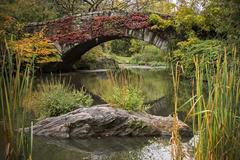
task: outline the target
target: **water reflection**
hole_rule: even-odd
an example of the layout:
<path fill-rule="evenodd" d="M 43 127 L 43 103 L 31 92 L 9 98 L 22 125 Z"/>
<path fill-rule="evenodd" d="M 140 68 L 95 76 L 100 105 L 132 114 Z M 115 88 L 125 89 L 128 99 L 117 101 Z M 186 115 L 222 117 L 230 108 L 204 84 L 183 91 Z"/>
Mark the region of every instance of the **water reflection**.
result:
<path fill-rule="evenodd" d="M 111 73 L 115 77 L 123 75 L 128 77 L 127 80 L 133 85 L 140 85 L 136 83 L 140 83 L 142 91 L 145 96 L 145 101 L 152 101 L 164 96 L 168 93 L 170 89 L 169 82 L 170 79 L 169 72 L 165 70 L 157 70 L 157 71 L 142 69 L 133 69 L 129 70 L 120 70 L 111 71 Z M 54 77 L 59 78 L 59 76 L 63 79 L 67 79 L 67 81 L 69 80 L 72 85 L 76 88 L 79 89 L 83 86 L 87 88 L 88 90 L 97 95 L 107 94 L 111 96 L 113 87 L 109 84 L 110 79 L 109 74 L 109 72 L 92 72 L 94 71 L 89 72 L 75 71 L 77 72 L 73 72 L 60 75 L 48 75 L 43 75 L 42 79 Z"/>
<path fill-rule="evenodd" d="M 119 137 L 121 138 L 116 137 L 100 139 L 79 139 L 63 140 L 47 138 L 36 137 L 34 142 L 33 159 L 39 160 L 43 158 L 46 159 L 69 160 L 82 159 L 101 160 L 105 160 L 109 159 L 114 160 L 114 159 L 119 160 L 142 159 L 147 156 L 152 157 L 146 153 L 149 148 L 153 152 L 154 148 L 151 149 L 151 147 L 148 148 L 147 146 L 152 146 L 154 141 L 157 139 L 150 139 L 142 137 Z M 158 140 L 162 147 L 168 146 L 168 139 L 163 138 Z M 159 148 L 155 148 L 156 149 L 160 150 Z"/>
<path fill-rule="evenodd" d="M 133 160 L 137 159 L 144 160 L 159 160 L 163 159 L 165 160 L 172 159 L 171 156 L 169 142 L 169 138 L 156 139 L 158 143 L 151 143 L 152 138 L 141 137 L 119 137 L 121 138 L 116 137 L 101 139 L 74 139 L 66 140 L 36 137 L 34 137 L 33 158 L 35 160 L 49 159 L 50 160 L 90 160 Z M 133 84 L 140 82 L 130 79 L 138 79 L 140 76 L 141 82 L 141 88 L 145 97 L 145 102 L 151 103 L 153 107 L 150 109 L 150 113 L 157 115 L 167 116 L 172 113 L 172 89 L 171 78 L 168 71 L 164 70 L 160 70 L 156 71 L 140 69 L 131 69 L 133 70 L 117 71 L 112 72 L 114 77 L 118 76 L 123 72 L 129 76 L 135 78 L 129 78 Z M 69 80 L 72 85 L 77 89 L 83 88 L 82 86 L 86 87 L 89 91 L 97 95 L 107 94 L 111 96 L 113 87 L 109 83 L 109 78 L 107 72 L 82 72 L 78 71 L 73 73 L 62 74 L 60 78 Z M 191 83 L 184 81 L 180 85 L 180 104 L 182 104 L 191 96 L 190 87 L 189 87 Z M 186 106 L 179 114 L 181 120 L 183 120 L 190 106 Z M 43 79 L 53 77 L 50 75 L 44 75 Z M 95 104 L 102 103 L 101 101 L 95 101 Z M 53 75 L 55 77 L 59 77 L 59 75 Z"/>
<path fill-rule="evenodd" d="M 165 69 L 152 70 L 146 69 L 127 69 L 123 70 L 112 70 L 111 73 L 113 77 L 118 77 L 122 75 L 127 76 L 130 84 L 136 85 L 140 85 L 141 88 L 145 97 L 145 103 L 153 105 L 153 107 L 149 109 L 149 113 L 156 115 L 166 116 L 171 115 L 173 110 L 172 99 L 173 95 L 172 90 L 173 90 L 172 85 L 172 78 L 170 75 L 170 71 Z M 69 73 L 61 74 L 53 74 L 55 75 L 46 74 L 41 77 L 41 79 L 49 79 L 54 77 L 58 79 L 61 75 L 61 79 L 64 79 L 70 82 L 76 89 L 80 89 L 84 86 L 87 90 L 91 92 L 95 95 L 98 95 L 93 97 L 94 99 L 94 105 L 99 104 L 106 103 L 98 96 L 111 96 L 113 92 L 113 87 L 110 82 L 109 70 L 105 70 L 101 71 L 97 70 L 92 70 L 90 71 L 78 71 Z M 179 94 L 179 106 L 185 103 L 191 96 L 191 82 L 183 79 L 180 83 Z M 190 104 L 179 110 L 179 116 L 181 120 L 183 120 L 190 107 Z"/>

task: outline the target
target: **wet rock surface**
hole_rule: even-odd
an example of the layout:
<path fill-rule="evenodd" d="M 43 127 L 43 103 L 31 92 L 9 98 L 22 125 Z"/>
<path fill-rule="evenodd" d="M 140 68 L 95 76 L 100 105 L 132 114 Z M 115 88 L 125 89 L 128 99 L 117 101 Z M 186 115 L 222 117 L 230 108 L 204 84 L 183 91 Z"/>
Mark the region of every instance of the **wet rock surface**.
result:
<path fill-rule="evenodd" d="M 75 137 L 79 138 L 96 137 L 121 136 L 171 136 L 172 127 L 173 121 L 173 117 L 166 117 L 156 116 L 145 113 L 130 112 L 117 108 L 113 108 L 105 104 L 86 108 L 80 108 L 66 114 L 60 116 L 48 118 L 41 121 L 35 124 L 33 128 L 33 134 L 41 136 L 48 136 L 62 138 L 71 138 Z M 192 136 L 192 130 L 184 123 L 179 120 L 179 132 L 182 137 L 188 137 Z"/>

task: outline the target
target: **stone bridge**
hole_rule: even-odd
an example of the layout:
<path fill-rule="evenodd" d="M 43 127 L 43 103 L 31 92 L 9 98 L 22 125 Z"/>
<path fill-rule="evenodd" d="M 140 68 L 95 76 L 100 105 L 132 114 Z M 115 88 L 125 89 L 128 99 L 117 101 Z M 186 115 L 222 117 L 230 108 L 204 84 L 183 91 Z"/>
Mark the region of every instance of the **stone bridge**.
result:
<path fill-rule="evenodd" d="M 49 64 L 45 67 L 55 70 L 60 70 L 64 71 L 71 70 L 73 64 L 79 60 L 83 54 L 92 48 L 104 42 L 116 39 L 127 38 L 132 38 L 142 40 L 148 43 L 152 44 L 161 49 L 166 49 L 169 35 L 171 31 L 151 29 L 151 25 L 149 22 L 149 14 L 136 12 L 135 13 L 131 13 L 120 11 L 103 11 L 99 12 L 95 12 L 82 14 L 78 14 L 73 16 L 66 17 L 47 22 L 35 23 L 28 24 L 25 28 L 26 32 L 32 33 L 41 30 L 46 27 L 45 31 L 48 38 L 51 39 L 62 54 L 62 62 L 51 64 Z M 166 20 L 170 16 L 167 15 L 159 15 Z"/>

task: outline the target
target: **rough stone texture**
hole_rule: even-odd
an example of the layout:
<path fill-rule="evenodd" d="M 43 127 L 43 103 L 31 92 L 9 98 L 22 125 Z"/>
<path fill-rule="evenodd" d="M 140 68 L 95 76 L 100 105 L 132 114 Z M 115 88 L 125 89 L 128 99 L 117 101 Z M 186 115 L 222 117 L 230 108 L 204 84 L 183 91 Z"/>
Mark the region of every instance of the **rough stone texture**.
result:
<path fill-rule="evenodd" d="M 110 107 L 106 105 L 100 105 L 87 108 L 80 108 L 69 113 L 56 117 L 48 118 L 39 122 L 33 126 L 33 135 L 47 136 L 63 138 L 78 137 L 76 138 L 96 137 L 119 136 L 171 136 L 171 134 L 173 119 L 172 117 L 165 117 L 155 116 L 145 113 L 129 112 L 121 109 L 115 108 Z M 180 135 L 184 137 L 192 136 L 192 132 L 190 128 L 185 124 L 179 120 Z"/>
<path fill-rule="evenodd" d="M 62 34 L 58 40 L 53 40 L 56 47 L 62 54 L 62 62 L 54 63 L 50 63 L 41 69 L 48 72 L 61 70 L 62 71 L 68 71 L 73 69 L 72 66 L 74 64 L 81 58 L 81 56 L 94 47 L 102 43 L 113 40 L 117 39 L 128 38 L 132 38 L 142 40 L 148 43 L 152 44 L 161 49 L 167 49 L 168 40 L 173 31 L 161 30 L 152 30 L 150 26 L 149 27 L 143 26 L 142 28 L 137 25 L 136 24 L 136 28 L 127 28 L 126 26 L 118 28 L 122 25 L 114 26 L 113 24 L 112 28 L 104 27 L 106 25 L 108 26 L 109 24 L 101 25 L 101 34 L 97 35 L 93 30 L 92 26 L 88 26 L 93 19 L 101 17 L 108 18 L 116 16 L 123 17 L 129 17 L 132 13 L 125 12 L 121 11 L 102 11 L 98 12 L 94 12 L 83 14 L 79 14 L 72 16 L 73 22 L 69 24 L 66 29 L 73 29 L 79 31 L 75 33 L 75 36 L 78 32 L 82 32 L 81 35 L 88 33 L 88 38 L 78 42 L 74 43 L 70 43 L 64 42 L 63 44 L 58 41 L 67 38 Z M 47 35 L 51 37 L 55 32 L 58 33 L 59 31 L 56 26 L 52 25 L 56 22 L 58 27 L 64 25 L 64 23 L 57 24 L 64 20 L 64 18 L 60 19 L 57 19 L 53 21 L 37 23 L 32 23 L 25 26 L 25 31 L 31 33 L 36 31 L 40 31 L 42 29 L 47 27 L 48 31 Z M 166 20 L 170 16 L 167 15 L 159 15 Z M 134 22 L 140 24 L 143 22 L 139 19 Z M 111 34 L 106 34 L 110 31 L 115 31 Z M 64 32 L 68 33 L 68 31 L 64 29 Z M 87 28 L 82 27 L 87 25 Z M 147 13 L 146 16 L 150 16 Z M 67 37 L 70 39 L 73 37 Z"/>

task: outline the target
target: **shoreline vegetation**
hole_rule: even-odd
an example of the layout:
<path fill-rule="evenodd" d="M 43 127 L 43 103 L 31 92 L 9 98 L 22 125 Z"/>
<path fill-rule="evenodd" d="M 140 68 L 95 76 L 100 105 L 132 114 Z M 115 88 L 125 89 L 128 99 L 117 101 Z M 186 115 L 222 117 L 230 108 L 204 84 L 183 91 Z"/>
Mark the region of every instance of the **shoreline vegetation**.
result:
<path fill-rule="evenodd" d="M 238 132 L 240 125 L 238 117 L 240 112 L 238 107 L 240 94 L 238 89 L 240 88 L 239 75 L 239 61 L 236 49 L 233 49 L 230 54 L 225 50 L 223 57 L 220 54 L 214 64 L 207 65 L 203 68 L 201 65 L 202 58 L 196 57 L 193 60 L 196 69 L 195 76 L 193 80 L 194 88 L 192 97 L 186 103 L 193 104 L 186 118 L 187 119 L 192 119 L 193 129 L 194 133 L 199 135 L 199 142 L 195 146 L 195 157 L 200 159 L 209 158 L 222 157 L 234 159 L 239 156 L 238 153 L 240 136 Z M 5 87 L 1 91 L 1 98 L 9 105 L 8 114 L 6 115 L 14 115 L 20 110 L 25 110 L 29 104 L 29 100 L 32 100 L 29 95 L 34 95 L 31 85 L 32 83 L 32 76 L 33 70 L 28 67 L 26 69 L 22 70 L 20 60 L 17 61 L 17 72 L 15 72 L 15 66 L 12 66 L 12 55 L 9 51 L 6 63 L 11 66 L 3 65 L 2 70 L 3 77 L 1 80 L 1 85 Z M 124 74 L 116 79 L 110 72 L 109 75 L 112 84 L 123 84 L 120 86 L 116 86 L 115 92 L 112 96 L 113 99 L 107 101 L 111 104 L 130 111 L 142 111 L 143 101 L 140 90 L 138 90 L 138 86 L 129 86 L 127 82 L 132 81 L 139 81 L 141 84 L 141 79 L 126 80 L 129 78 Z M 174 98 L 174 112 L 173 117 L 175 120 L 171 139 L 172 151 L 176 158 L 183 157 L 181 149 L 181 139 L 178 132 L 178 109 L 184 107 L 185 104 L 179 107 L 178 98 L 179 79 L 181 71 L 177 64 L 173 78 Z M 9 117 L 3 121 L 9 126 L 5 133 L 11 137 L 7 143 L 12 144 L 11 139 L 14 140 L 16 136 L 13 136 L 15 125 L 25 126 L 24 119 L 26 111 L 23 111 L 24 115 L 20 114 L 19 120 L 17 117 Z M 31 159 L 32 137 L 28 140 L 23 138 L 24 134 L 22 131 L 19 141 L 26 141 L 23 143 L 30 143 L 30 148 L 26 149 L 20 147 L 14 155 L 12 152 L 7 152 L 6 156 L 14 157 L 24 153 L 24 156 L 30 157 Z M 67 96 L 64 90 L 64 85 L 69 92 L 70 87 L 64 82 L 57 81 L 53 82 L 49 82 L 50 87 L 58 84 L 63 84 L 62 91 L 58 93 L 57 103 L 61 104 L 59 97 L 61 95 Z M 80 101 L 86 99 L 87 104 L 84 101 L 84 105 L 92 103 L 90 97 L 86 97 L 84 92 L 80 91 L 81 96 Z M 2 98 L 14 97 L 6 94 L 15 94 L 22 98 L 14 100 Z M 55 93 L 51 91 L 45 92 L 43 89 L 45 95 L 49 97 L 49 103 L 53 100 L 49 95 Z M 67 105 L 65 106 L 71 110 L 59 114 L 67 113 L 75 108 L 69 108 L 75 105 Z M 7 82 L 6 79 L 12 79 L 13 86 L 10 85 L 11 81 Z M 16 105 L 11 105 L 10 101 L 17 102 Z M 15 124 L 15 118 L 17 118 L 20 124 Z M 27 104 L 23 100 L 27 94 Z M 15 106 L 15 111 L 11 109 L 11 106 Z M 213 70 L 208 68 L 214 66 Z M 49 106 L 46 108 L 50 109 L 53 107 Z M 227 151 L 226 147 L 232 149 Z M 73 90 L 73 94 L 78 92 Z M 15 150 L 13 145 L 11 150 Z M 61 107 L 64 105 L 55 105 Z M 53 116 L 53 114 L 48 114 L 49 116 Z M 209 148 L 206 150 L 206 144 Z M 222 127 L 218 125 L 222 123 Z M 14 92 L 8 92 L 12 90 Z M 19 106 L 24 106 L 23 108 Z"/>
<path fill-rule="evenodd" d="M 0 89 L 1 115 L 1 119 L 3 122 L 3 129 L 2 140 L 5 147 L 4 154 L 4 159 L 25 159 L 32 160 L 32 154 L 33 140 L 32 127 L 33 123 L 30 124 L 26 122 L 26 112 L 27 112 L 26 108 L 29 104 L 29 95 L 31 95 L 32 89 L 32 85 L 34 77 L 34 68 L 32 63 L 28 66 L 23 66 L 21 58 L 17 56 L 16 57 L 7 49 L 6 50 L 2 50 L 3 60 L 1 66 Z M 21 128 L 24 128 L 29 125 L 31 126 L 28 135 L 23 130 L 15 131 Z M 24 103 L 24 99 L 26 100 Z M 6 49 L 7 45 L 6 43 Z"/>
<path fill-rule="evenodd" d="M 186 156 L 184 151 L 183 140 L 180 135 L 181 128 L 179 124 L 182 110 L 187 111 L 182 122 L 189 124 L 195 137 L 193 148 L 194 160 L 238 160 L 240 156 L 240 44 L 240 19 L 239 0 L 211 0 L 203 1 L 199 0 L 193 1 L 180 0 L 175 4 L 168 1 L 158 1 L 138 0 L 134 3 L 119 1 L 86 0 L 80 1 L 56 0 L 52 1 L 26 0 L 2 0 L 0 4 L 0 61 L 0 117 L 2 136 L 1 149 L 4 155 L 0 155 L 4 160 L 32 160 L 34 147 L 33 122 L 46 118 L 39 124 L 43 126 L 51 120 L 82 110 L 87 110 L 91 113 L 93 98 L 82 89 L 78 90 L 65 81 L 61 79 L 47 81 L 40 84 L 34 85 L 37 74 L 45 64 L 61 62 L 63 56 L 47 35 L 44 30 L 31 34 L 25 34 L 24 25 L 35 21 L 41 22 L 67 16 L 72 20 L 75 14 L 107 10 L 120 10 L 143 13 L 142 17 L 137 14 L 131 18 L 138 23 L 137 29 L 147 25 L 154 34 L 161 30 L 160 34 L 171 31 L 168 38 L 168 50 L 163 50 L 135 39 L 118 39 L 99 44 L 82 56 L 79 62 L 75 64 L 74 68 L 91 69 L 108 68 L 112 69 L 119 68 L 119 64 L 142 65 L 152 68 L 167 66 L 172 78 L 172 83 L 170 106 L 173 112 L 170 117 L 164 117 L 171 120 L 170 141 L 172 160 L 182 160 Z M 132 78 L 130 74 L 114 74 L 109 71 L 107 85 L 112 87 L 105 91 L 109 94 L 102 93 L 101 97 L 115 109 L 127 114 L 131 113 L 141 115 L 145 114 L 145 109 L 151 107 L 144 104 L 145 95 L 143 93 L 141 83 L 145 77 L 136 76 Z M 66 134 L 71 131 L 73 135 L 92 127 L 86 123 L 90 114 L 83 114 L 81 118 L 86 118 L 80 123 L 66 124 L 57 129 Z M 94 27 L 101 31 L 97 23 L 107 22 L 104 27 L 115 25 L 123 21 L 109 21 L 109 17 L 98 17 Z M 192 90 L 187 93 L 188 99 L 183 101 L 181 85 L 186 78 Z M 141 122 L 136 124 L 132 120 L 130 125 L 133 129 L 138 128 L 145 134 L 144 127 Z M 71 30 L 67 23 L 62 25 L 64 34 Z M 78 125 L 82 125 L 82 122 L 86 124 L 83 129 L 74 131 Z M 96 132 L 107 128 L 93 126 Z M 98 122 L 102 122 L 101 115 L 96 112 Z M 96 90 L 107 87 L 100 84 L 96 86 Z M 83 38 L 75 32 L 73 38 Z M 159 13 L 170 16 L 166 20 Z M 118 121 L 112 120 L 111 125 L 115 126 Z M 22 128 L 30 127 L 27 134 Z M 104 115 L 103 122 L 107 119 L 109 115 Z M 70 118 L 73 123 L 79 119 Z M 159 121 L 153 121 L 160 125 Z M 110 34 L 116 32 L 111 30 Z M 60 33 L 61 28 L 56 32 Z M 148 121 L 149 116 L 144 120 Z M 157 87 L 152 84 L 152 88 Z M 35 116 L 31 117 L 33 112 Z"/>

